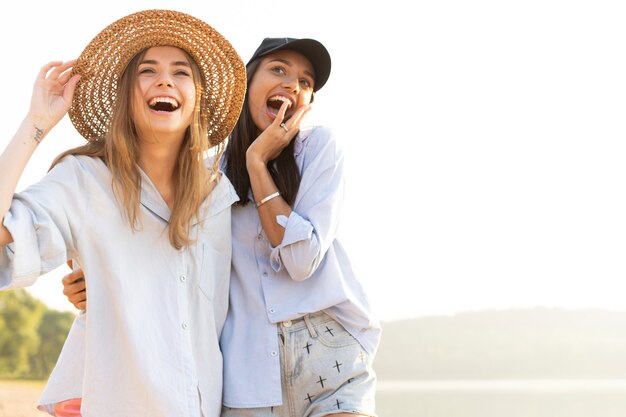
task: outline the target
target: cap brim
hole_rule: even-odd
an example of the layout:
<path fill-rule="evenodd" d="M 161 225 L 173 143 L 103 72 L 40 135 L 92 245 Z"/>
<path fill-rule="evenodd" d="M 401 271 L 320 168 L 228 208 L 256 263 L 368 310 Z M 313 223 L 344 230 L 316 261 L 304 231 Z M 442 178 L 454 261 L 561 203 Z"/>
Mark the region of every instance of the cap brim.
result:
<path fill-rule="evenodd" d="M 251 60 L 261 57 L 273 52 L 284 50 L 291 50 L 302 54 L 310 61 L 314 68 L 315 74 L 315 82 L 314 91 L 317 91 L 323 87 L 329 79 L 331 68 L 331 58 L 329 53 L 322 43 L 316 40 L 307 38 L 296 39 L 267 50 L 255 55 Z"/>

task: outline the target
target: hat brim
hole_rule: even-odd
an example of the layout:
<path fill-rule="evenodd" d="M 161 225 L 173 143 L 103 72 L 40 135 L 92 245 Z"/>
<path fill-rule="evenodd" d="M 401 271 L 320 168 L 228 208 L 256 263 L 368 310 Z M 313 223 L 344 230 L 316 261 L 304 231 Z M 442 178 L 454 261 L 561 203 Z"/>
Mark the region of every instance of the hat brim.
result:
<path fill-rule="evenodd" d="M 148 48 L 158 46 L 174 46 L 186 51 L 197 64 L 204 79 L 204 88 L 201 99 L 201 112 L 208 122 L 208 140 L 211 147 L 225 140 L 232 130 L 239 116 L 244 100 L 246 85 L 245 67 L 239 55 L 228 41 L 218 32 L 205 22 L 190 15 L 170 10 L 146 10 L 129 15 L 110 24 L 90 42 L 80 55 L 74 68 L 74 73 L 81 75 L 69 113 L 70 120 L 81 135 L 89 141 L 104 137 L 109 129 L 117 95 L 118 80 L 129 62 L 136 54 Z"/>

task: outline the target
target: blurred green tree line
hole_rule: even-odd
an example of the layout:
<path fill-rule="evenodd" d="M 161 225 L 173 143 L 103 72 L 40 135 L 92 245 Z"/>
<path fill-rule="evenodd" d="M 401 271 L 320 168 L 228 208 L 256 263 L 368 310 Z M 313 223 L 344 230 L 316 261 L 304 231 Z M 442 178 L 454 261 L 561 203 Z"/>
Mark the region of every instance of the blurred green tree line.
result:
<path fill-rule="evenodd" d="M 48 377 L 55 364 L 75 316 L 72 312 L 62 312 L 50 309 L 42 302 L 33 297 L 24 288 L 6 291 L 0 291 L 0 378 L 7 379 L 21 378 L 28 379 L 43 379 Z"/>

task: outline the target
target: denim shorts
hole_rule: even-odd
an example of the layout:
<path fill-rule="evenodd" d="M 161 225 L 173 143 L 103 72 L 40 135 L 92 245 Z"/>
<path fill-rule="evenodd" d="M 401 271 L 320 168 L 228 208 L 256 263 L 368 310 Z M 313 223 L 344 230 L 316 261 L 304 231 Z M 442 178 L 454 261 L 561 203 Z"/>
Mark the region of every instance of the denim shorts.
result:
<path fill-rule="evenodd" d="M 358 341 L 337 322 L 325 313 L 318 312 L 299 319 L 280 323 L 277 325 L 280 350 L 282 393 L 283 404 L 279 406 L 260 408 L 233 408 L 223 407 L 221 417 L 318 417 L 340 413 L 348 413 L 375 417 L 375 400 L 376 378 L 372 365 L 373 359 L 362 348 Z"/>

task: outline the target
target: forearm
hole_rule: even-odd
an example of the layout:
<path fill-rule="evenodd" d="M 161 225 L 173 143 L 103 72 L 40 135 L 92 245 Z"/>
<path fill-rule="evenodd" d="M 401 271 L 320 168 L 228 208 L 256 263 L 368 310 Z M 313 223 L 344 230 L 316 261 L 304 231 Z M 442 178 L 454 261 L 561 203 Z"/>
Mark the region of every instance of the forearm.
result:
<path fill-rule="evenodd" d="M 276 222 L 276 216 L 283 215 L 287 217 L 291 214 L 292 209 L 282 197 L 279 196 L 264 203 L 257 209 L 262 226 L 272 246 L 276 246 L 282 242 L 286 230 Z M 273 180 L 265 164 L 261 161 L 253 161 L 249 160 L 247 164 L 248 173 L 255 202 L 259 202 L 266 197 L 271 195 L 278 191 L 278 189 Z"/>
<path fill-rule="evenodd" d="M 19 180 L 30 158 L 40 142 L 47 132 L 37 125 L 31 118 L 27 117 L 22 123 L 16 133 L 0 156 L 0 166 L 2 166 L 2 174 L 0 177 L 0 213 L 2 220 L 8 211 Z M 0 232 L 0 239 L 4 236 L 4 232 Z"/>

